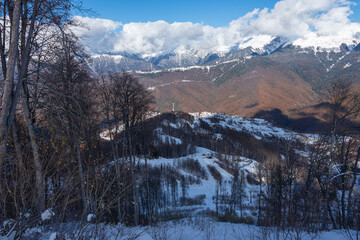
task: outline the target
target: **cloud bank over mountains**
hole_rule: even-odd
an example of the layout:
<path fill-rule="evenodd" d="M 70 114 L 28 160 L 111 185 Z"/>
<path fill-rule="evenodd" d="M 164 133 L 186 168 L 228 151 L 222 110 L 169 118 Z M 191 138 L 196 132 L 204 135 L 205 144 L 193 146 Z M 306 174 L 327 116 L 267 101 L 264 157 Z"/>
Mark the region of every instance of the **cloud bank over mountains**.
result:
<path fill-rule="evenodd" d="M 86 45 L 95 53 L 123 53 L 136 54 L 144 58 L 158 56 L 176 51 L 181 52 L 192 48 L 204 53 L 217 51 L 225 52 L 234 47 L 244 48 L 249 46 L 260 48 L 271 41 L 274 36 L 284 36 L 290 38 L 294 44 L 305 47 L 310 46 L 318 46 L 326 48 L 338 47 L 342 43 L 352 44 L 354 39 L 360 40 L 360 22 L 350 22 L 349 16 L 353 14 L 351 7 L 356 3 L 345 0 L 281 0 L 271 9 L 256 9 L 222 27 L 216 28 L 198 23 L 186 22 L 179 22 L 169 23 L 161 20 L 154 22 L 137 23 L 133 22 L 124 24 L 110 20 L 77 16 L 75 19 L 83 23 L 83 28 L 78 27 L 74 28 L 74 32 L 83 36 Z"/>

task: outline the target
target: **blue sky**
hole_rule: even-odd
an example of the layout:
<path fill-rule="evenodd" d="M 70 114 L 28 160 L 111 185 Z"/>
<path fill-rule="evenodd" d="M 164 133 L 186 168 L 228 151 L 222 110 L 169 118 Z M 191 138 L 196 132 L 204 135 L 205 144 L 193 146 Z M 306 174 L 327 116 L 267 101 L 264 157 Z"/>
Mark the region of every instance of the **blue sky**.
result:
<path fill-rule="evenodd" d="M 87 8 L 92 8 L 96 13 L 96 17 L 119 21 L 123 23 L 136 22 L 144 22 L 162 20 L 169 22 L 187 22 L 200 23 L 216 27 L 225 26 L 231 21 L 236 19 L 257 8 L 262 9 L 266 7 L 272 9 L 276 3 L 276 0 L 180 0 L 125 0 L 85 0 L 83 5 Z M 349 18 L 353 21 L 360 22 L 360 0 L 352 1 L 358 5 L 352 7 L 354 14 Z"/>
<path fill-rule="evenodd" d="M 150 57 L 176 51 L 183 52 L 189 49 L 199 50 L 202 54 L 215 51 L 225 52 L 234 47 L 242 48 L 249 47 L 261 48 L 277 36 L 288 37 L 295 45 L 304 47 L 311 46 L 330 48 L 337 47 L 344 43 L 351 45 L 360 43 L 360 0 L 352 1 L 344 0 L 223 0 L 128 0 L 84 0 L 84 7 L 93 9 L 97 14 L 90 16 L 78 16 L 79 21 L 83 22 L 86 28 L 77 29 L 78 34 L 85 37 L 86 44 L 96 53 L 117 53 L 126 52 L 136 54 L 143 57 Z"/>

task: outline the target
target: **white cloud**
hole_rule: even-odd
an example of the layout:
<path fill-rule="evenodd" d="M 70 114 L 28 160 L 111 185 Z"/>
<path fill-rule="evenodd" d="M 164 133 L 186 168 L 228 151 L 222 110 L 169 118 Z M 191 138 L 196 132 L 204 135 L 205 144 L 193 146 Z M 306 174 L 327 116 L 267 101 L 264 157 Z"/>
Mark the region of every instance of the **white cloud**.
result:
<path fill-rule="evenodd" d="M 85 44 L 93 51 L 101 51 L 99 52 L 108 51 L 113 51 L 113 46 L 117 41 L 116 36 L 119 30 L 123 23 L 106 19 L 92 18 L 75 16 L 74 19 L 76 21 L 82 23 L 79 27 L 73 27 L 72 31 L 76 34 L 81 36 L 85 39 Z"/>
<path fill-rule="evenodd" d="M 191 48 L 201 51 L 225 51 L 236 45 L 243 47 L 250 46 L 261 47 L 271 40 L 271 36 L 290 36 L 297 39 L 296 43 L 308 45 L 316 39 L 316 43 L 325 45 L 329 43 L 333 45 L 345 40 L 351 41 L 360 30 L 359 23 L 351 23 L 348 17 L 352 14 L 351 7 L 354 3 L 344 0 L 280 0 L 273 9 L 256 9 L 244 16 L 230 22 L 228 26 L 216 28 L 198 23 L 182 22 L 169 23 L 162 21 L 139 23 L 131 23 L 123 24 L 109 20 L 94 18 L 75 17 L 91 29 L 76 28 L 76 32 L 85 36 L 85 42 L 94 52 L 126 52 L 143 56 L 153 56 Z"/>
<path fill-rule="evenodd" d="M 199 41 L 204 35 L 204 27 L 200 24 L 194 24 L 189 22 L 181 23 L 176 23 L 170 24 L 164 21 L 155 21 L 157 22 L 137 23 L 133 23 L 125 24 L 121 32 L 115 34 L 117 39 L 120 39 L 114 45 L 114 50 L 119 52 L 129 50 L 133 53 L 149 54 L 154 53 L 164 54 L 172 51 L 180 47 L 185 47 L 193 42 Z"/>
<path fill-rule="evenodd" d="M 345 6 L 347 7 L 340 7 L 329 10 L 326 14 L 321 15 L 317 20 L 312 23 L 316 29 L 317 29 L 320 34 L 326 34 L 331 35 L 343 30 L 346 25 L 347 27 L 350 23 L 350 21 L 348 17 L 352 12 L 349 6 Z"/>
<path fill-rule="evenodd" d="M 314 30 L 320 34 L 333 34 L 339 31 L 341 26 L 345 26 L 349 21 L 349 17 L 352 13 L 350 7 L 351 3 L 346 1 L 340 0 L 284 0 L 277 2 L 272 10 L 264 9 L 259 13 L 256 19 L 252 20 L 251 24 L 258 32 L 267 33 L 273 35 L 289 35 L 302 37 L 314 31 Z"/>

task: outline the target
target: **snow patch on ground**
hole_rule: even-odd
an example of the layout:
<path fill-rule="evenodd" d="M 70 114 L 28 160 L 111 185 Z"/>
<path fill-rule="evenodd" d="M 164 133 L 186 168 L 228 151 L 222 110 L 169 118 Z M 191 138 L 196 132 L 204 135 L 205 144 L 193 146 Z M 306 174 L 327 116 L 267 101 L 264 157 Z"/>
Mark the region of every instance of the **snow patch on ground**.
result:
<path fill-rule="evenodd" d="M 41 219 L 44 220 L 42 221 L 49 220 L 56 214 L 50 209 L 45 210 L 41 215 Z"/>
<path fill-rule="evenodd" d="M 163 132 L 162 128 L 158 128 L 154 130 L 155 133 L 162 143 L 167 144 L 171 144 L 180 145 L 184 142 L 180 139 L 169 135 L 163 134 Z"/>
<path fill-rule="evenodd" d="M 264 138 L 277 138 L 289 140 L 294 139 L 298 139 L 304 141 L 308 138 L 306 134 L 303 134 L 284 129 L 273 125 L 267 121 L 263 119 L 259 119 L 255 118 L 252 119 L 248 118 L 243 118 L 236 116 L 230 116 L 222 114 L 216 114 L 210 115 L 201 119 L 213 127 L 219 126 L 226 129 L 227 128 L 235 130 L 239 132 L 245 132 L 253 135 L 256 139 L 261 140 Z"/>
<path fill-rule="evenodd" d="M 135 71 L 136 74 L 154 74 L 168 72 L 182 72 L 191 70 L 196 69 L 201 70 L 205 72 L 209 73 L 211 69 L 220 65 L 222 65 L 234 62 L 239 62 L 238 58 L 234 60 L 232 60 L 220 62 L 216 62 L 216 64 L 212 65 L 196 65 L 184 67 L 179 67 L 163 69 L 159 70 L 149 71 Z M 192 81 L 188 80 L 184 79 L 186 80 L 180 80 L 183 82 L 190 82 Z"/>
<path fill-rule="evenodd" d="M 55 232 L 51 234 L 49 240 L 56 240 L 57 236 L 57 233 Z"/>
<path fill-rule="evenodd" d="M 210 117 L 215 115 L 218 113 L 204 112 L 195 112 L 193 113 L 188 113 L 191 115 L 196 119 L 207 117 Z"/>
<path fill-rule="evenodd" d="M 97 215 L 92 214 L 88 214 L 87 217 L 87 221 L 90 222 L 97 217 L 95 216 Z"/>
<path fill-rule="evenodd" d="M 353 65 L 351 63 L 347 63 L 343 68 L 345 69 L 351 67 Z"/>

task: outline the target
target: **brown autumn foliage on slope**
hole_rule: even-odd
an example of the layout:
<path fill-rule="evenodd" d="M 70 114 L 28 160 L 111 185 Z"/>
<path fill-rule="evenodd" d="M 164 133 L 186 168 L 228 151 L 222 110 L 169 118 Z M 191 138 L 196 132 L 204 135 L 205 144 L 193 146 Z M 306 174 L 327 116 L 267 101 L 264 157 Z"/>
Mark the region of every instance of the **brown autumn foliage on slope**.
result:
<path fill-rule="evenodd" d="M 209 75 L 201 74 L 201 70 L 195 69 L 187 71 L 172 73 L 160 73 L 158 79 L 158 85 L 153 84 L 157 79 L 154 75 L 149 77 L 145 75 L 138 76 L 145 85 L 150 86 L 155 86 L 153 92 L 157 100 L 157 109 L 163 111 L 168 111 L 172 109 L 172 102 L 175 106 L 175 109 L 187 112 L 197 112 L 201 111 L 218 112 L 225 112 L 228 114 L 236 114 L 242 116 L 251 116 L 262 110 L 270 110 L 276 108 L 286 113 L 293 109 L 311 105 L 317 97 L 317 94 L 312 90 L 311 86 L 296 74 L 279 65 L 269 65 L 267 66 L 255 65 L 251 68 L 243 70 L 240 64 L 232 68 L 228 78 L 219 83 L 218 79 L 211 81 Z M 217 76 L 213 72 L 212 77 Z"/>

